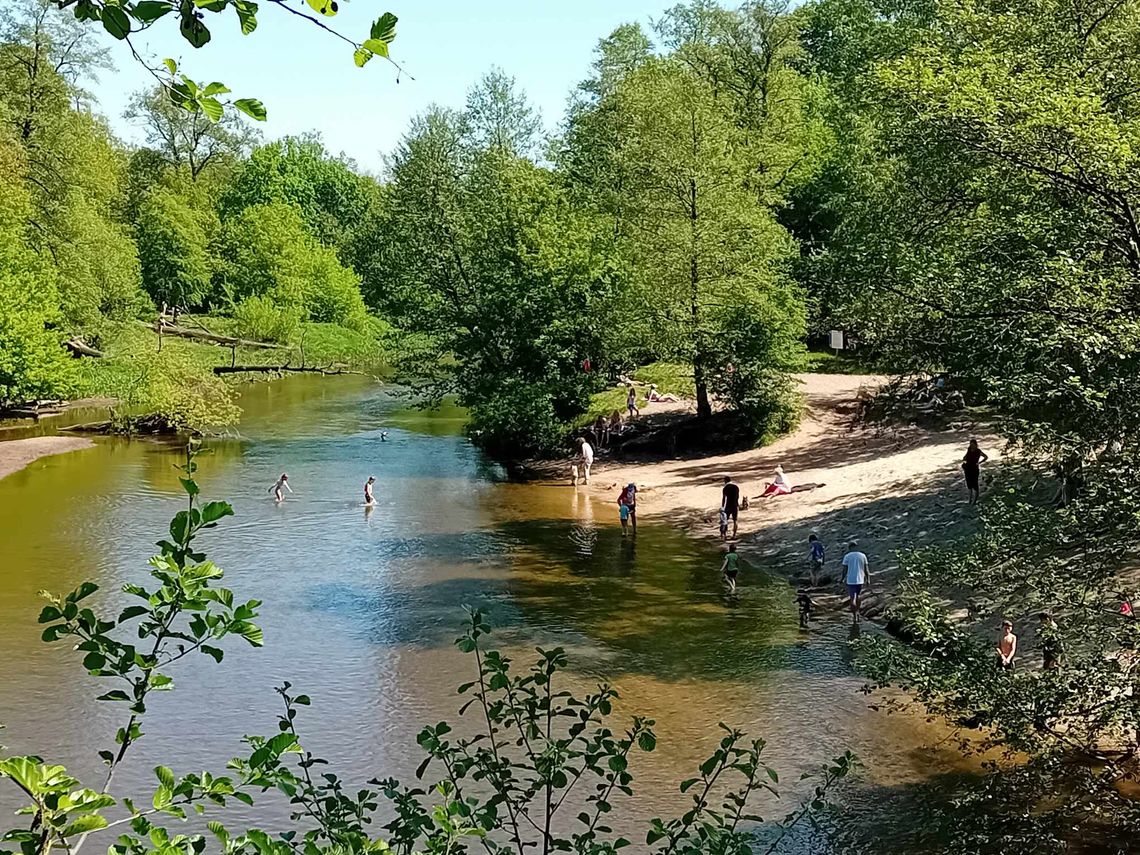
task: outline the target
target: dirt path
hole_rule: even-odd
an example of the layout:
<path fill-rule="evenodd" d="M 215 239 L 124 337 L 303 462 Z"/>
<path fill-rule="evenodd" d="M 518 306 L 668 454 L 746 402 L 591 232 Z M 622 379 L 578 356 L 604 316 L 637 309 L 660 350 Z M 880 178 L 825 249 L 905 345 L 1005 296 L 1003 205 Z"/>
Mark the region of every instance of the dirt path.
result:
<path fill-rule="evenodd" d="M 807 535 L 816 532 L 827 548 L 828 568 L 834 573 L 847 541 L 857 537 L 877 576 L 889 590 L 897 549 L 948 538 L 970 526 L 975 515 L 969 506 L 959 464 L 972 432 L 966 429 L 936 432 L 915 427 L 886 431 L 852 428 L 851 412 L 860 388 L 874 388 L 886 378 L 842 375 L 803 375 L 799 378 L 807 406 L 799 430 L 764 448 L 719 456 L 641 464 L 606 463 L 596 466 L 591 491 L 616 500 L 618 485 L 634 481 L 640 486 L 639 514 L 680 525 L 696 535 L 719 539 L 716 525 L 724 474 L 731 474 L 748 498 L 759 496 L 777 464 L 782 465 L 793 485 L 822 484 L 814 490 L 753 502 L 750 509 L 740 513 L 741 552 L 748 558 L 794 578 L 807 571 Z M 1000 457 L 998 441 L 983 435 L 978 438 L 993 462 Z"/>
<path fill-rule="evenodd" d="M 92 447 L 94 443 L 88 439 L 76 437 L 44 436 L 5 441 L 0 442 L 0 479 L 24 468 L 41 457 Z"/>

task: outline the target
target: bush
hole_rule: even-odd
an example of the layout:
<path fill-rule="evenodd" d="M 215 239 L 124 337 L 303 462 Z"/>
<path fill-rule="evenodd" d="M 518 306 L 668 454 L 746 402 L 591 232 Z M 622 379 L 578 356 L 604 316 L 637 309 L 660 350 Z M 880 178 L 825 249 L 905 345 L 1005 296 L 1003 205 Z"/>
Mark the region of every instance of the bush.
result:
<path fill-rule="evenodd" d="M 467 429 L 473 441 L 489 454 L 499 459 L 514 460 L 546 453 L 558 447 L 563 439 L 565 426 L 556 414 L 553 397 L 539 385 L 512 380 L 485 400 L 470 403 L 470 418 Z"/>
<path fill-rule="evenodd" d="M 236 304 L 233 309 L 234 329 L 239 336 L 254 340 L 287 343 L 293 339 L 301 324 L 301 309 L 294 305 L 278 305 L 268 298 L 260 296 L 250 296 Z"/>

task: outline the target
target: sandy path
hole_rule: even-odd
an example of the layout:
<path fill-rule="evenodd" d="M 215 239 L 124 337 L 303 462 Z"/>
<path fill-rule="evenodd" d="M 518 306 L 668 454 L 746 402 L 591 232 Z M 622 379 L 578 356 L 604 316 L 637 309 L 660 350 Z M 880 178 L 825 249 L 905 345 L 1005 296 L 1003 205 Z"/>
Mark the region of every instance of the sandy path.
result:
<path fill-rule="evenodd" d="M 842 375 L 803 375 L 799 378 L 807 407 L 799 430 L 766 447 L 727 455 L 651 463 L 606 463 L 596 466 L 591 491 L 616 501 L 617 485 L 635 481 L 641 488 L 638 513 L 678 524 L 699 536 L 717 537 L 716 523 L 724 474 L 731 474 L 750 498 L 760 495 L 775 466 L 781 463 L 793 485 L 823 484 L 813 490 L 756 502 L 740 515 L 741 551 L 751 559 L 793 576 L 807 571 L 807 535 L 817 533 L 827 548 L 828 566 L 834 569 L 848 539 L 857 538 L 875 570 L 890 575 L 897 567 L 894 556 L 897 548 L 936 541 L 963 530 L 973 520 L 959 466 L 971 433 L 967 428 L 937 432 L 913 427 L 887 431 L 852 429 L 850 412 L 860 388 L 873 388 L 886 378 Z M 993 461 L 1000 457 L 998 442 L 984 435 L 978 438 Z"/>
<path fill-rule="evenodd" d="M 92 447 L 94 443 L 89 439 L 77 437 L 45 436 L 0 442 L 0 479 L 24 468 L 39 458 Z"/>

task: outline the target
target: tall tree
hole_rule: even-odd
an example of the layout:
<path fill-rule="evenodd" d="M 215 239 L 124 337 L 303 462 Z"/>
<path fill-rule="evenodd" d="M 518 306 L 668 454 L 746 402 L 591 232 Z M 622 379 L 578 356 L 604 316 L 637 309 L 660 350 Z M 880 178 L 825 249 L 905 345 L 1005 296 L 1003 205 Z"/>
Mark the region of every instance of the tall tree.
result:
<path fill-rule="evenodd" d="M 485 74 L 469 92 L 464 116 L 466 135 L 471 145 L 479 149 L 498 149 L 516 157 L 531 157 L 536 153 L 542 128 L 541 116 L 517 85 L 515 79 L 496 68 Z"/>
<path fill-rule="evenodd" d="M 172 102 L 167 91 L 162 86 L 136 92 L 123 116 L 142 126 L 147 144 L 161 154 L 170 167 L 185 167 L 194 181 L 200 173 L 212 165 L 227 161 L 231 163 L 247 153 L 256 143 L 260 135 L 237 114 L 227 113 L 219 119 L 212 118 L 200 111 L 192 112 Z"/>

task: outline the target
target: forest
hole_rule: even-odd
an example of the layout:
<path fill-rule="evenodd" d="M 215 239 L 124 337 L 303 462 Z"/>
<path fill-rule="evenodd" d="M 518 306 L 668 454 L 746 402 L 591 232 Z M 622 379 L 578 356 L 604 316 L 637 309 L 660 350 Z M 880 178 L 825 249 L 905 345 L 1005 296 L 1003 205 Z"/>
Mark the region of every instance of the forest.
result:
<path fill-rule="evenodd" d="M 1031 762 L 994 776 L 970 797 L 974 824 L 944 812 L 929 828 L 953 852 L 1010 844 L 1013 851 L 1063 851 L 1075 827 L 1092 828 L 1118 848 L 1140 827 L 1140 815 L 1121 787 L 1135 778 L 1140 739 L 1136 648 L 1140 626 L 1117 606 L 1134 598 L 1140 456 L 1133 396 L 1140 387 L 1140 4 L 1111 0 L 816 0 L 794 7 L 762 0 L 734 8 L 696 0 L 669 10 L 651 26 L 628 24 L 605 36 L 555 129 L 545 127 L 516 80 L 496 69 L 472 85 L 464 108 L 426 106 L 376 177 L 326 150 L 317 136 L 266 141 L 243 115 L 186 110 L 160 88 L 137 93 L 130 108 L 147 144 L 124 146 L 100 115 L 94 73 L 109 60 L 85 23 L 33 1 L 12 11 L 0 38 L 0 397 L 9 402 L 103 393 L 197 429 L 232 421 L 232 391 L 203 364 L 174 347 L 157 353 L 149 325 L 163 306 L 240 337 L 295 348 L 308 339 L 313 360 L 385 362 L 429 403 L 450 396 L 469 409 L 473 441 L 499 458 L 538 455 L 564 446 L 571 428 L 615 377 L 656 361 L 685 365 L 701 419 L 721 408 L 739 413 L 758 442 L 793 427 L 799 406 L 792 377 L 821 333 L 838 327 L 857 340 L 867 368 L 946 376 L 1016 452 L 968 541 L 905 555 L 896 622 L 911 645 L 865 642 L 865 667 L 879 686 L 907 688 L 928 710 Z M 1063 670 L 1007 679 L 989 666 L 990 648 L 950 614 L 964 589 L 977 616 L 1048 614 L 1041 631 L 1056 634 L 1067 652 Z M 64 345 L 79 339 L 105 356 L 77 359 Z"/>

